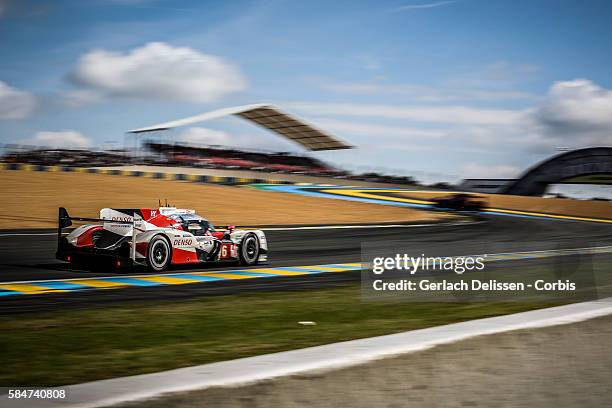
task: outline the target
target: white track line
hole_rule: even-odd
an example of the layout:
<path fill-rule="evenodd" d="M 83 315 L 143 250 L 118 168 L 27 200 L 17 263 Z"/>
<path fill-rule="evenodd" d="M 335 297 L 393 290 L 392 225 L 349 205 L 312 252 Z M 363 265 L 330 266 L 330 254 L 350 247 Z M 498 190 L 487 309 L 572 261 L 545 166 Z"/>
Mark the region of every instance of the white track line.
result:
<path fill-rule="evenodd" d="M 451 343 L 477 336 L 486 335 L 521 329 L 530 329 L 572 323 L 612 314 L 612 297 L 606 299 L 470 321 L 389 335 L 343 342 L 308 348 L 264 355 L 149 374 L 98 381 L 66 387 L 69 398 L 64 401 L 24 400 L 12 400 L 9 406 L 17 408 L 57 407 L 78 408 L 100 407 L 159 396 L 164 393 L 183 392 L 212 387 L 241 385 L 258 381 L 310 371 L 332 370 L 366 363 L 373 360 L 411 352 L 421 351 L 442 344 Z"/>

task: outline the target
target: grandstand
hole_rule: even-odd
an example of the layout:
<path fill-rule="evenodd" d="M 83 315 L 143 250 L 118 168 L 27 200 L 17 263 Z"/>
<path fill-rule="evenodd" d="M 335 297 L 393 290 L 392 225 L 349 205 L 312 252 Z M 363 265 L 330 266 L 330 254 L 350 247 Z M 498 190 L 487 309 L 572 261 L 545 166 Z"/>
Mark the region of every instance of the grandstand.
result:
<path fill-rule="evenodd" d="M 224 172 L 232 170 L 237 174 L 246 174 L 253 171 L 264 173 L 283 173 L 286 180 L 298 181 L 299 177 L 311 182 L 324 182 L 324 178 L 344 179 L 359 182 L 395 184 L 418 186 L 419 182 L 408 176 L 387 175 L 373 172 L 355 174 L 335 167 L 309 156 L 283 152 L 248 151 L 242 149 L 217 146 L 200 146 L 144 141 L 143 148 L 137 151 L 109 150 L 54 149 L 42 147 L 15 145 L 3 145 L 5 152 L 0 158 L 0 162 L 11 163 L 20 163 L 47 166 L 60 165 L 66 167 L 104 167 L 145 166 L 153 168 L 157 166 L 185 168 L 219 169 Z M 244 175 L 244 177 L 255 177 L 252 175 Z"/>
<path fill-rule="evenodd" d="M 314 158 L 281 152 L 277 153 L 268 153 L 242 150 L 215 146 L 201 147 L 183 144 L 166 144 L 147 141 L 143 146 L 169 164 L 182 166 L 197 167 L 252 170 L 270 172 L 292 173 L 323 176 L 331 176 L 346 175 L 344 171 L 337 169 Z"/>
<path fill-rule="evenodd" d="M 9 151 L 1 157 L 1 162 L 12 163 L 22 163 L 38 165 L 58 165 L 80 167 L 95 167 L 112 166 L 131 162 L 131 156 L 124 151 L 119 150 L 115 151 L 95 151 L 76 149 L 51 149 L 42 147 L 24 146 L 13 146 L 9 145 L 4 148 Z"/>

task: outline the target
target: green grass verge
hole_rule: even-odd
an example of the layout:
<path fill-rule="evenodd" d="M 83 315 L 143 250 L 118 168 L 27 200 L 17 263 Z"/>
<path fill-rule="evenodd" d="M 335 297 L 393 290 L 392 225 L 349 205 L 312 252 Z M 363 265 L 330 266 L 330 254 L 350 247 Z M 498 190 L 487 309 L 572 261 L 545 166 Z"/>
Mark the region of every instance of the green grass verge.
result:
<path fill-rule="evenodd" d="M 72 310 L 32 315 L 20 315 L 0 318 L 2 361 L 0 368 L 0 386 L 46 386 L 70 384 L 120 376 L 132 375 L 306 347 L 445 324 L 472 319 L 518 312 L 548 306 L 542 303 L 436 303 L 422 304 L 393 302 L 389 303 L 363 303 L 360 299 L 359 284 L 346 287 L 310 291 L 282 292 L 201 298 L 196 300 L 118 305 L 100 309 Z M 297 322 L 304 320 L 316 321 L 317 326 L 300 326 Z"/>

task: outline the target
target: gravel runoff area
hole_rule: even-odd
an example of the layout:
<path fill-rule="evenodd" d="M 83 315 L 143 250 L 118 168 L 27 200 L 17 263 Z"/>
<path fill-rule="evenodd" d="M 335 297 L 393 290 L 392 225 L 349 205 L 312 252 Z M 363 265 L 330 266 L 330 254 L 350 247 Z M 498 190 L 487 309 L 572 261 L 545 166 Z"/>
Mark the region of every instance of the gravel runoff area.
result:
<path fill-rule="evenodd" d="M 337 224 L 390 223 L 433 221 L 453 218 L 440 214 L 405 208 L 279 193 L 260 191 L 251 188 L 223 186 L 182 181 L 160 180 L 138 177 L 77 173 L 17 171 L 0 171 L 0 183 L 7 193 L 0 208 L 0 228 L 49 228 L 57 226 L 57 211 L 60 206 L 66 207 L 72 216 L 97 217 L 100 209 L 106 207 L 125 208 L 154 208 L 166 199 L 172 204 L 182 208 L 194 208 L 217 225 L 234 224 L 239 225 Z"/>
<path fill-rule="evenodd" d="M 199 407 L 335 407 L 339 406 L 373 408 L 378 407 L 600 407 L 612 405 L 612 355 L 610 347 L 612 336 L 612 315 L 573 324 L 536 329 L 516 331 L 479 337 L 418 352 L 372 362 L 364 365 L 323 373 L 312 373 L 280 378 L 235 388 L 214 388 L 121 405 L 126 408 Z"/>

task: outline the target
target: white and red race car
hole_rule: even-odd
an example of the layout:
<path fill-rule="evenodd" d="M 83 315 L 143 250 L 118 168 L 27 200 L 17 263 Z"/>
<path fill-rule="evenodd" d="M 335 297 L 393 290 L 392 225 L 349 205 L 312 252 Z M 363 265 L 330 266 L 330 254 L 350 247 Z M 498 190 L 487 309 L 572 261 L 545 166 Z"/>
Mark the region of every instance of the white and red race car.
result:
<path fill-rule="evenodd" d="M 237 230 L 231 226 L 219 231 L 206 219 L 196 214 L 195 210 L 170 207 L 160 207 L 156 209 L 119 209 L 105 208 L 101 210 L 99 219 L 69 216 L 65 208 L 60 207 L 58 219 L 58 243 L 56 258 L 67 262 L 88 265 L 100 265 L 109 260 L 117 268 L 139 265 L 146 266 L 155 271 L 162 271 L 173 265 L 229 261 L 239 262 L 243 265 L 253 265 L 267 260 L 268 248 L 265 233 L 260 230 Z M 73 221 L 93 221 L 99 223 L 79 226 L 65 236 L 62 233 L 63 229 L 71 226 Z"/>

